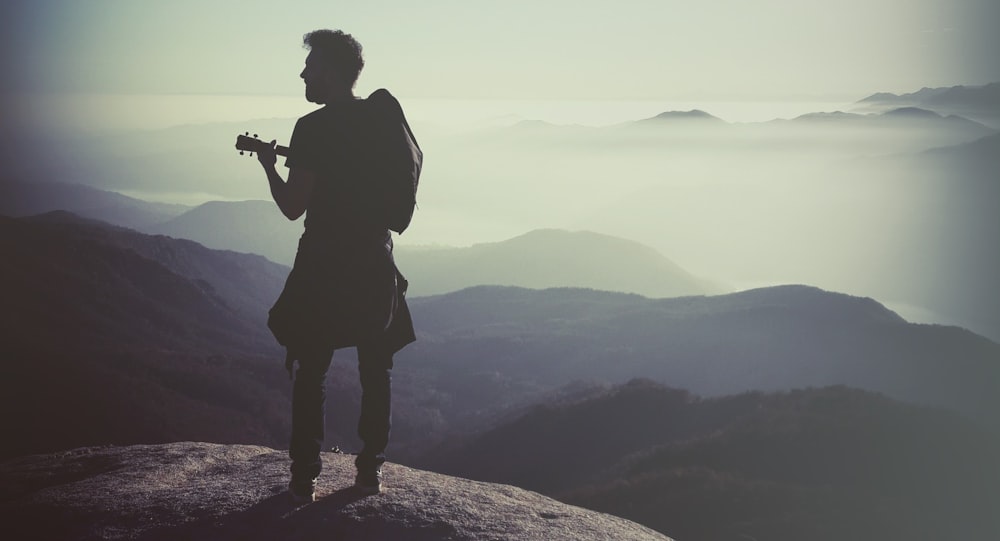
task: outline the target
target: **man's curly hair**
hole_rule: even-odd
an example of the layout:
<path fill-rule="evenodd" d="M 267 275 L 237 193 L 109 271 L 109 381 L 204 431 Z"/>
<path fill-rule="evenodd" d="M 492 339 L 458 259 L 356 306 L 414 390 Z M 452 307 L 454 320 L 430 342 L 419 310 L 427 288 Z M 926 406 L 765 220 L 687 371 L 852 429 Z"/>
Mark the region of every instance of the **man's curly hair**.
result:
<path fill-rule="evenodd" d="M 318 50 L 334 69 L 344 77 L 346 81 L 353 88 L 364 65 L 361 44 L 351 35 L 338 30 L 321 29 L 303 35 L 303 47 L 309 50 Z"/>

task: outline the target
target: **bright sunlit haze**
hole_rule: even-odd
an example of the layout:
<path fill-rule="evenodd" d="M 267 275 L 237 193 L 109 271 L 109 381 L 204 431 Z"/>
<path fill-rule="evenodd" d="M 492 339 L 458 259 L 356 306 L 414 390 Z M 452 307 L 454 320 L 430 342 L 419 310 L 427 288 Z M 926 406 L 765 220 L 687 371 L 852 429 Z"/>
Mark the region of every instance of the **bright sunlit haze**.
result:
<path fill-rule="evenodd" d="M 962 182 L 945 182 L 940 157 L 952 154 L 989 155 L 989 149 L 963 149 L 1000 128 L 995 97 L 1000 70 L 992 55 L 1000 46 L 991 21 L 1000 20 L 998 4 L 983 0 L 890 0 L 829 4 L 788 0 L 590 4 L 574 2 L 294 2 L 277 9 L 269 2 L 19 2 L 4 4 L 3 119 L 11 172 L 24 177 L 84 184 L 145 200 L 194 206 L 211 201 L 267 200 L 270 196 L 254 162 L 232 152 L 232 136 L 246 131 L 287 143 L 295 119 L 316 107 L 303 97 L 301 35 L 318 27 L 343 28 L 363 43 L 366 63 L 355 90 L 362 97 L 383 86 L 399 97 L 427 155 L 415 224 L 396 243 L 402 249 L 430 246 L 462 247 L 499 242 L 539 229 L 593 231 L 648 245 L 693 274 L 733 290 L 762 285 L 804 283 L 879 299 L 922 321 L 957 323 L 1000 337 L 1000 317 L 990 305 L 997 292 L 987 278 L 1000 262 L 994 243 L 999 227 L 990 205 L 989 164 L 946 158 L 963 165 Z M 921 95 L 895 100 L 860 101 L 879 92 L 902 94 L 959 85 L 978 95 L 967 106 Z M 891 113 L 902 106 L 919 108 L 908 113 Z"/>

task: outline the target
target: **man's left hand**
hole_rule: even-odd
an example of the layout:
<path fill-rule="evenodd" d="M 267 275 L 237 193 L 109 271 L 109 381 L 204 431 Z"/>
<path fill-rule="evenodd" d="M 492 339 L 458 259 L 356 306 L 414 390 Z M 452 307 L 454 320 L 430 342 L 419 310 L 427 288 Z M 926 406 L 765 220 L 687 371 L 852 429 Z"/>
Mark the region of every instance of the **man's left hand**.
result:
<path fill-rule="evenodd" d="M 276 154 L 275 150 L 276 146 L 276 140 L 272 140 L 266 147 L 263 146 L 258 149 L 257 157 L 262 166 L 266 168 L 275 166 L 276 160 Z"/>

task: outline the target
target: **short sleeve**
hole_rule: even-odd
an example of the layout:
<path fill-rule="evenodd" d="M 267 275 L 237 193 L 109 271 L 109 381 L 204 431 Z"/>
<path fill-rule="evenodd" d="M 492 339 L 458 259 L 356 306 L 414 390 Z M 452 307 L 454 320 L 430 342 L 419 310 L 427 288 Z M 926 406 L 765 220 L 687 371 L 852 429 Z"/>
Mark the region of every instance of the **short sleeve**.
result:
<path fill-rule="evenodd" d="M 322 170 L 322 143 L 315 116 L 308 115 L 297 120 L 289 145 L 289 154 L 284 165 L 289 168 L 297 168 L 318 171 Z"/>

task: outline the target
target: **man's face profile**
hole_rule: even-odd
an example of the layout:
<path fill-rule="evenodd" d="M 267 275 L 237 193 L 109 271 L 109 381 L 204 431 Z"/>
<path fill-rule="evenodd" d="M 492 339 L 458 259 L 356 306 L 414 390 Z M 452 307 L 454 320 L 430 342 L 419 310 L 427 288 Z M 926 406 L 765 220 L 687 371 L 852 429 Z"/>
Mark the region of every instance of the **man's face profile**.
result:
<path fill-rule="evenodd" d="M 308 55 L 305 61 L 305 67 L 299 76 L 305 81 L 305 97 L 310 103 L 325 104 L 329 96 L 335 93 L 335 88 L 339 80 L 336 73 L 324 59 L 319 51 L 313 50 Z"/>

